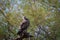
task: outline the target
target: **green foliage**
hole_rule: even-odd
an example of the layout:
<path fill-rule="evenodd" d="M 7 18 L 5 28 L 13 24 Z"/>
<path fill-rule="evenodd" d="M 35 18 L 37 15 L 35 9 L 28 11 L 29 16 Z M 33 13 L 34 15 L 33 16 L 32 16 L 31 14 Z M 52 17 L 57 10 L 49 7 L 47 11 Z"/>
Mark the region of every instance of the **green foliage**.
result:
<path fill-rule="evenodd" d="M 28 29 L 28 33 L 29 31 L 32 35 L 35 35 L 35 31 L 37 29 L 38 25 L 42 25 L 43 28 L 46 26 L 50 27 L 49 28 L 47 32 L 50 32 L 49 36 L 47 36 L 46 40 L 60 40 L 60 30 L 59 32 L 60 28 L 59 30 L 60 26 L 60 17 L 59 19 L 60 15 L 60 7 L 59 9 L 60 5 L 60 2 L 56 0 L 19 0 L 21 1 L 17 0 L 12 0 L 14 1 L 10 0 L 11 1 L 7 0 L 0 0 L 1 1 L 0 4 L 0 39 L 2 40 L 8 38 L 7 39 L 9 40 L 8 37 L 13 39 L 17 37 L 17 34 L 16 34 L 18 31 L 20 24 L 22 20 L 21 16 L 23 15 L 27 17 L 30 21 L 30 27 Z M 42 33 L 41 35 L 43 36 L 37 37 L 37 38 L 34 36 L 35 37 L 31 39 L 35 39 L 35 38 L 38 40 L 43 40 L 44 38 L 45 35 Z M 44 37 L 42 38 L 40 37 Z M 20 2 L 22 3 L 19 3 Z M 45 30 L 45 29 L 44 28 L 44 30 Z M 47 34 L 46 33 L 46 35 L 47 35 Z M 9 37 L 9 35 L 10 35 L 10 36 Z M 5 37 L 6 37 L 7 38 L 5 38 Z"/>

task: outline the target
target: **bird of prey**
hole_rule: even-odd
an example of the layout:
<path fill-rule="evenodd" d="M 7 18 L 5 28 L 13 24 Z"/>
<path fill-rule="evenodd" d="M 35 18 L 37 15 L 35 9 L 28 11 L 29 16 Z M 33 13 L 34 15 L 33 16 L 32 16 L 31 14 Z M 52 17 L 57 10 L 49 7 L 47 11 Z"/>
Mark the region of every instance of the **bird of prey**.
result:
<path fill-rule="evenodd" d="M 17 34 L 19 35 L 25 31 L 26 31 L 30 24 L 30 23 L 29 19 L 24 16 L 23 19 L 23 20 L 20 26 L 20 29 Z"/>

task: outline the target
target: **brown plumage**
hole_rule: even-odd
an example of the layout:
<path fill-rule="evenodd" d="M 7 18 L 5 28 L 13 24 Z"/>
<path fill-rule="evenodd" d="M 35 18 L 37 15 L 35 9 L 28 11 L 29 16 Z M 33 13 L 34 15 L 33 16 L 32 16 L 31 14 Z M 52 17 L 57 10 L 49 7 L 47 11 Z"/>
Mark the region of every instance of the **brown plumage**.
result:
<path fill-rule="evenodd" d="M 23 20 L 21 26 L 20 24 L 20 29 L 17 34 L 20 35 L 22 33 L 24 32 L 22 31 L 26 31 L 30 24 L 30 21 L 25 17 L 23 17 Z"/>

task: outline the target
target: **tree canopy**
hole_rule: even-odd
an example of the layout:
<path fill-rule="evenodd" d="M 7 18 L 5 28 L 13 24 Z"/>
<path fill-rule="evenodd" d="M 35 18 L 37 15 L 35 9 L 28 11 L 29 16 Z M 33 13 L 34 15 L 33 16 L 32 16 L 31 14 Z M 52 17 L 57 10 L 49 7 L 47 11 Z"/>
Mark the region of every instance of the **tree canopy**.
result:
<path fill-rule="evenodd" d="M 30 39 L 31 40 L 60 40 L 60 0 L 0 0 L 0 40 L 12 40 L 16 38 L 17 36 L 16 32 L 17 33 L 18 32 L 20 24 L 22 20 L 22 16 L 26 16 L 30 21 L 30 27 L 28 28 L 28 32 L 32 34 L 32 35 L 35 37 L 31 38 Z M 29 39 L 30 38 L 27 39 L 23 39 L 25 40 L 29 40 Z"/>

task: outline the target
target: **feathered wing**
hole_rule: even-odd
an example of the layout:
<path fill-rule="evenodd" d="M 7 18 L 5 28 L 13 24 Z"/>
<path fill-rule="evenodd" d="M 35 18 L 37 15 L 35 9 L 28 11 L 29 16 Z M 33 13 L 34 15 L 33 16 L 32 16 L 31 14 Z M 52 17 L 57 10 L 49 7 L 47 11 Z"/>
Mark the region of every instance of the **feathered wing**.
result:
<path fill-rule="evenodd" d="M 27 22 L 23 22 L 20 26 L 20 29 L 17 34 L 19 34 L 19 35 L 25 30 L 27 30 L 28 26 L 29 28 L 30 22 L 29 21 L 25 21 Z"/>
<path fill-rule="evenodd" d="M 26 30 L 29 26 L 30 22 L 29 24 L 29 21 L 25 21 L 27 22 L 23 22 L 21 25 L 21 30 Z"/>

